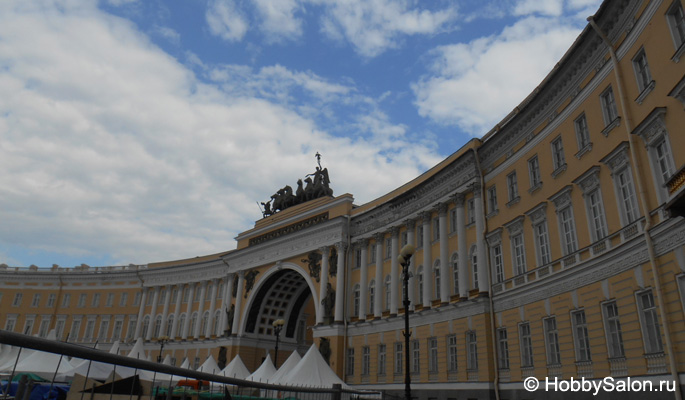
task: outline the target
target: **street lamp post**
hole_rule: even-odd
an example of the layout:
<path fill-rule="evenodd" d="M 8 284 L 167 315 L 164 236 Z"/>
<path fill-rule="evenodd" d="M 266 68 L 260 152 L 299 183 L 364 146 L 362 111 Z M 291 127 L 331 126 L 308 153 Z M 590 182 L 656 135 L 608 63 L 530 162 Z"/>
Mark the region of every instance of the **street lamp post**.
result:
<path fill-rule="evenodd" d="M 404 312 L 405 328 L 404 332 L 405 342 L 405 400 L 411 400 L 411 380 L 409 368 L 410 368 L 410 362 L 409 357 L 410 353 L 409 346 L 411 333 L 409 329 L 409 308 L 410 302 L 408 294 L 409 278 L 409 267 L 412 255 L 414 254 L 415 249 L 413 245 L 407 243 L 401 250 L 398 258 L 399 262 L 402 267 L 403 283 L 403 298 Z"/>
<path fill-rule="evenodd" d="M 278 319 L 273 322 L 272 325 L 274 327 L 274 331 L 276 336 L 275 355 L 275 359 L 274 363 L 276 368 L 278 368 L 278 350 L 280 334 L 285 322 L 283 319 Z"/>
<path fill-rule="evenodd" d="M 162 336 L 157 339 L 160 344 L 160 352 L 157 358 L 157 362 L 160 363 L 162 362 L 163 350 L 166 343 L 169 339 L 170 338 L 166 336 Z"/>

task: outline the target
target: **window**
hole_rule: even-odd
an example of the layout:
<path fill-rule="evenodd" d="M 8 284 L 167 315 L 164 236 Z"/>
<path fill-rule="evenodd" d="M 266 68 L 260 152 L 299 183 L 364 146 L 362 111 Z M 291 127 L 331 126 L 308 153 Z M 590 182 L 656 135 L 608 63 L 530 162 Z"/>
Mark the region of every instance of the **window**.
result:
<path fill-rule="evenodd" d="M 110 320 L 106 319 L 101 321 L 99 330 L 98 339 L 101 340 L 105 340 L 107 337 L 107 335 L 109 327 L 109 321 Z"/>
<path fill-rule="evenodd" d="M 478 368 L 477 340 L 475 331 L 466 331 L 467 356 L 467 370 L 477 370 Z"/>
<path fill-rule="evenodd" d="M 471 254 L 472 272 L 473 284 L 473 288 L 479 288 L 478 277 L 477 256 L 477 249 L 476 245 L 473 245 L 471 249 Z"/>
<path fill-rule="evenodd" d="M 388 310 L 390 309 L 391 301 L 391 278 L 389 274 L 385 279 L 385 309 Z"/>
<path fill-rule="evenodd" d="M 548 265 L 551 261 L 551 252 L 549 242 L 549 237 L 548 232 L 547 225 L 546 221 L 542 221 L 534 226 L 535 237 L 536 241 L 536 247 L 539 265 L 539 266 Z"/>
<path fill-rule="evenodd" d="M 519 233 L 511 237 L 512 251 L 514 259 L 514 271 L 517 276 L 526 272 L 525 249 L 523 239 L 523 233 Z"/>
<path fill-rule="evenodd" d="M 172 337 L 172 333 L 173 325 L 175 318 L 174 319 L 174 314 L 170 314 L 167 319 L 167 326 L 164 335 L 170 337 Z M 220 335 L 221 333 L 222 332 L 218 332 L 217 335 Z"/>
<path fill-rule="evenodd" d="M 504 272 L 501 243 L 491 247 L 492 257 L 495 275 L 495 279 L 496 283 L 500 283 L 504 281 L 505 277 Z"/>
<path fill-rule="evenodd" d="M 498 211 L 497 198 L 496 190 L 496 186 L 492 186 L 487 190 L 488 200 L 488 214 L 490 214 Z"/>
<path fill-rule="evenodd" d="M 368 309 L 369 314 L 373 314 L 374 313 L 375 293 L 375 280 L 372 280 L 369 285 L 369 311 Z"/>
<path fill-rule="evenodd" d="M 619 319 L 618 309 L 615 301 L 602 304 L 607 344 L 609 358 L 619 358 L 625 356 L 621 325 Z"/>
<path fill-rule="evenodd" d="M 533 350 L 531 334 L 530 327 L 529 323 L 523 323 L 519 325 L 519 333 L 521 353 L 521 367 L 533 367 Z"/>
<path fill-rule="evenodd" d="M 132 340 L 135 333 L 135 331 L 137 323 L 137 316 L 133 316 L 129 318 L 129 320 L 127 329 L 126 340 L 128 341 Z"/>
<path fill-rule="evenodd" d="M 509 358 L 508 343 L 507 332 L 506 328 L 498 328 L 497 331 L 498 356 L 499 366 L 500 369 L 509 369 Z"/>
<path fill-rule="evenodd" d="M 379 344 L 378 349 L 378 375 L 385 375 L 386 373 L 386 344 Z"/>
<path fill-rule="evenodd" d="M 391 238 L 387 238 L 385 244 L 386 254 L 386 258 L 390 258 L 392 257 L 392 253 Z"/>
<path fill-rule="evenodd" d="M 64 318 L 61 318 L 56 321 L 55 330 L 57 340 L 62 340 L 64 329 L 66 322 L 66 317 L 62 317 Z"/>
<path fill-rule="evenodd" d="M 359 317 L 360 315 L 360 287 L 358 284 L 354 286 L 353 293 L 353 316 L 355 316 Z"/>
<path fill-rule="evenodd" d="M 433 218 L 432 222 L 433 232 L 433 240 L 436 241 L 440 239 L 440 235 L 439 218 Z"/>
<path fill-rule="evenodd" d="M 538 187 L 542 184 L 540 173 L 539 163 L 537 155 L 528 160 L 529 171 L 529 175 L 531 191 Z"/>
<path fill-rule="evenodd" d="M 370 350 L 369 346 L 364 346 L 362 349 L 362 375 L 364 376 L 368 376 L 370 372 Z"/>
<path fill-rule="evenodd" d="M 667 11 L 666 15 L 669 25 L 673 39 L 675 48 L 678 49 L 682 46 L 685 41 L 685 17 L 682 5 L 680 0 L 675 0 Z"/>
<path fill-rule="evenodd" d="M 69 335 L 69 339 L 73 340 L 74 341 L 78 341 L 81 324 L 81 319 L 76 319 L 72 322 L 71 329 Z"/>
<path fill-rule="evenodd" d="M 121 339 L 121 334 L 123 327 L 123 320 L 119 319 L 115 320 L 115 321 L 112 333 L 112 340 L 117 340 Z"/>
<path fill-rule="evenodd" d="M 106 302 L 105 306 L 107 307 L 111 307 L 113 306 L 114 298 L 114 293 L 109 293 L 107 296 Z"/>
<path fill-rule="evenodd" d="M 586 318 L 584 310 L 580 310 L 571 313 L 573 329 L 574 342 L 576 353 L 576 361 L 582 362 L 585 361 L 591 361 L 591 356 Z"/>
<path fill-rule="evenodd" d="M 22 299 L 23 295 L 22 293 L 16 293 L 12 304 L 13 307 L 17 307 L 21 306 Z"/>
<path fill-rule="evenodd" d="M 640 311 L 640 319 L 644 344 L 646 353 L 656 353 L 663 352 L 663 346 L 656 308 L 651 290 L 637 294 L 638 307 Z"/>
<path fill-rule="evenodd" d="M 458 262 L 458 254 L 454 253 L 456 254 L 453 254 L 451 262 L 452 266 L 452 270 L 454 294 L 459 295 L 459 274 L 458 269 L 459 271 Z"/>
<path fill-rule="evenodd" d="M 189 331 L 188 331 L 190 336 L 194 336 L 195 328 L 197 325 L 198 316 L 197 312 L 194 312 L 191 316 L 189 323 Z"/>
<path fill-rule="evenodd" d="M 417 375 L 420 371 L 420 344 L 419 340 L 414 340 L 411 342 L 412 348 L 412 360 L 411 358 L 412 366 L 412 373 Z"/>
<path fill-rule="evenodd" d="M 81 308 L 85 307 L 86 299 L 87 295 L 85 294 L 80 294 L 79 296 L 78 305 L 76 305 L 80 308 Z"/>
<path fill-rule="evenodd" d="M 544 322 L 545 339 L 547 351 L 547 361 L 548 365 L 553 365 L 560 364 L 560 354 L 557 325 L 555 317 L 551 317 L 543 320 Z"/>
<path fill-rule="evenodd" d="M 552 152 L 554 167 L 555 172 L 561 169 L 566 166 L 565 158 L 564 154 L 562 138 L 559 136 L 551 142 Z"/>
<path fill-rule="evenodd" d="M 40 305 L 41 295 L 39 294 L 34 294 L 32 300 L 31 307 L 39 307 Z"/>
<path fill-rule="evenodd" d="M 419 224 L 417 228 L 417 247 L 420 248 L 423 246 L 423 225 L 421 224 Z"/>
<path fill-rule="evenodd" d="M 15 328 L 16 324 L 16 318 L 12 317 L 13 318 L 8 317 L 5 324 L 5 328 L 4 328 L 6 331 L 13 332 Z"/>
<path fill-rule="evenodd" d="M 429 361 L 429 373 L 438 373 L 438 341 L 436 337 L 432 337 L 428 339 Z"/>
<path fill-rule="evenodd" d="M 472 199 L 467 200 L 466 205 L 467 203 L 467 224 L 471 224 L 475 223 L 475 201 L 472 197 Z"/>
<path fill-rule="evenodd" d="M 88 319 L 87 321 L 83 340 L 87 341 L 91 340 L 93 337 L 95 325 L 95 319 Z"/>
<path fill-rule="evenodd" d="M 600 96 L 600 98 L 602 109 L 605 125 L 610 125 L 618 116 L 615 100 L 612 88 L 610 85 Z"/>
<path fill-rule="evenodd" d="M 622 210 L 626 225 L 630 224 L 638 219 L 637 203 L 631 175 L 629 168 L 624 168 L 623 170 L 615 174 L 616 183 L 618 187 L 620 205 Z"/>
<path fill-rule="evenodd" d="M 66 308 L 70 307 L 70 302 L 71 294 L 67 293 L 64 293 L 62 299 L 62 306 L 60 307 Z"/>
<path fill-rule="evenodd" d="M 202 293 L 200 289 L 199 291 L 197 285 L 195 285 L 194 290 L 193 302 L 199 302 Z M 148 295 L 147 305 L 150 305 L 152 301 L 152 298 L 153 296 Z"/>
<path fill-rule="evenodd" d="M 52 293 L 54 294 L 49 294 L 47 302 L 46 307 L 50 308 L 54 307 L 56 300 L 56 294 Z"/>
<path fill-rule="evenodd" d="M 124 293 L 121 293 L 119 305 L 121 307 L 125 307 L 127 304 L 128 297 L 128 293 L 126 292 L 122 292 Z"/>
<path fill-rule="evenodd" d="M 434 291 L 436 300 L 441 298 L 440 285 L 440 279 L 441 279 L 440 275 L 440 271 L 439 260 L 437 260 L 434 269 L 434 276 L 435 289 Z"/>
<path fill-rule="evenodd" d="M 409 232 L 405 231 L 400 234 L 401 239 L 401 247 L 404 247 L 407 243 L 408 245 L 408 233 Z"/>
<path fill-rule="evenodd" d="M 133 306 L 139 306 L 141 302 L 141 298 L 142 296 L 141 292 L 136 292 L 134 298 Z"/>
<path fill-rule="evenodd" d="M 586 152 L 591 145 L 589 131 L 587 121 L 585 114 L 583 114 L 575 120 L 574 123 L 578 146 L 579 150 L 577 156 L 579 159 L 585 151 Z"/>
<path fill-rule="evenodd" d="M 403 346 L 402 342 L 396 342 L 395 344 L 394 371 L 395 374 L 402 374 L 403 370 Z"/>
<path fill-rule="evenodd" d="M 92 299 L 91 307 L 97 307 L 99 306 L 100 298 L 100 293 L 94 293 Z"/>
<path fill-rule="evenodd" d="M 182 336 L 184 333 L 186 322 L 186 314 L 184 313 L 180 315 L 177 329 L 176 336 Z"/>
<path fill-rule="evenodd" d="M 510 204 L 511 203 L 519 199 L 517 180 L 516 172 L 515 171 L 507 175 L 508 198 Z"/>
<path fill-rule="evenodd" d="M 559 211 L 559 217 L 562 233 L 562 242 L 564 250 L 566 255 L 574 253 L 577 249 L 576 233 L 575 228 L 575 224 L 573 218 L 572 208 L 569 206 L 564 208 Z"/>
<path fill-rule="evenodd" d="M 641 49 L 633 59 L 633 66 L 636 77 L 637 82 L 639 91 L 641 92 L 648 88 L 652 82 L 652 78 L 647 61 L 646 55 L 644 49 Z"/>
<path fill-rule="evenodd" d="M 162 317 L 161 315 L 157 315 L 154 322 L 152 338 L 156 338 L 161 336 Z M 205 321 L 205 317 L 203 317 L 203 324 Z M 206 311 L 205 316 L 207 313 Z M 204 324 L 203 327 L 204 329 Z"/>
<path fill-rule="evenodd" d="M 456 335 L 449 335 L 447 338 L 447 355 L 448 371 L 453 372 L 457 372 L 457 339 Z"/>
<path fill-rule="evenodd" d="M 423 285 L 423 266 L 419 266 L 417 270 L 417 277 L 416 277 L 418 292 L 418 299 L 417 303 L 421 304 L 423 301 L 423 294 L 424 290 Z"/>
<path fill-rule="evenodd" d="M 654 163 L 656 167 L 658 178 L 658 184 L 663 187 L 668 181 L 674 172 L 673 160 L 670 149 L 666 141 L 665 136 L 652 146 L 653 150 Z"/>
<path fill-rule="evenodd" d="M 597 189 L 587 195 L 587 203 L 589 210 L 589 218 L 590 216 L 592 239 L 595 241 L 602 239 L 607 235 L 607 230 L 604 213 L 602 200 L 600 190 Z"/>
<path fill-rule="evenodd" d="M 225 285 L 223 281 L 218 285 L 217 294 L 217 298 L 219 299 L 223 299 L 225 289 Z M 170 302 L 175 303 L 177 298 L 178 290 L 174 287 L 171 292 L 171 297 L 172 295 Z"/>
<path fill-rule="evenodd" d="M 43 317 L 39 326 L 38 336 L 44 339 L 47 335 L 50 322 L 50 318 L 49 317 L 47 318 Z"/>
<path fill-rule="evenodd" d="M 449 212 L 450 228 L 450 233 L 452 233 L 456 232 L 457 228 L 457 210 L 456 208 L 452 208 Z"/>

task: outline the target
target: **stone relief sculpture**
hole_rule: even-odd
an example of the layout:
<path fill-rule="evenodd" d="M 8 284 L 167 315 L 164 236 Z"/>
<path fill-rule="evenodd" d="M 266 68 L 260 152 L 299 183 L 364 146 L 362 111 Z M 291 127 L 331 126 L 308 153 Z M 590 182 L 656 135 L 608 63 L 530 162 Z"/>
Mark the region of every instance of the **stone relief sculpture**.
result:
<path fill-rule="evenodd" d="M 244 298 L 247 298 L 248 295 L 254 285 L 257 274 L 259 274 L 259 271 L 256 271 L 252 270 L 245 274 L 245 291 Z"/>
<path fill-rule="evenodd" d="M 331 250 L 329 257 L 329 276 L 332 277 L 336 277 L 337 275 L 337 252 L 336 247 L 332 247 Z"/>
<path fill-rule="evenodd" d="M 323 307 L 324 315 L 324 319 L 325 323 L 330 324 L 333 318 L 333 312 L 335 304 L 335 291 L 330 283 L 327 283 L 327 293 L 325 297 L 320 301 Z"/>
<path fill-rule="evenodd" d="M 301 262 L 308 264 L 309 272 L 311 277 L 316 279 L 316 282 L 320 282 L 320 271 L 321 267 L 320 262 L 322 258 L 322 255 L 315 251 L 311 251 L 308 255 L 306 259 L 302 259 Z"/>
<path fill-rule="evenodd" d="M 229 336 L 232 332 L 232 326 L 235 313 L 235 304 L 231 304 L 231 305 L 230 309 L 226 309 L 227 319 L 227 323 L 226 336 Z"/>

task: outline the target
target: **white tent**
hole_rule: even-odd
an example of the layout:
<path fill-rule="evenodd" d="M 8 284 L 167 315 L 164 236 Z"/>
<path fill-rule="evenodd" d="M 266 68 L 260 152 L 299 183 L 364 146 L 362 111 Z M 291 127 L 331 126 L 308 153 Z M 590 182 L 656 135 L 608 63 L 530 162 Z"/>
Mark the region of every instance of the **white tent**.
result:
<path fill-rule="evenodd" d="M 296 350 L 295 350 L 281 366 L 278 370 L 272 377 L 270 380 L 270 383 L 279 384 L 288 384 L 282 380 L 286 375 L 294 369 L 301 360 L 302 358 Z"/>
<path fill-rule="evenodd" d="M 326 362 L 315 345 L 312 345 L 305 355 L 293 369 L 282 378 L 281 382 L 284 384 L 311 387 L 331 388 L 333 384 L 341 384 L 343 388 L 349 388 L 335 373 Z"/>
<path fill-rule="evenodd" d="M 18 363 L 25 359 L 32 354 L 34 350 L 26 348 L 20 348 L 15 346 L 11 348 L 9 353 L 5 355 L 3 359 L 4 363 L 0 364 L 0 373 L 11 373 L 17 361 L 17 356 L 19 356 Z"/>
<path fill-rule="evenodd" d="M 239 355 L 236 355 L 230 363 L 221 371 L 220 375 L 227 377 L 235 378 L 240 379 L 246 379 L 250 374 L 249 370 L 247 369 Z"/>
<path fill-rule="evenodd" d="M 5 345 L 0 353 L 0 368 L 6 364 L 12 363 L 12 366 L 16 359 L 19 349 L 18 347 L 14 346 Z"/>
<path fill-rule="evenodd" d="M 199 372 L 201 372 L 213 374 L 219 374 L 221 371 L 212 355 L 210 354 L 207 358 L 205 362 L 196 370 Z"/>
<path fill-rule="evenodd" d="M 249 376 L 248 375 L 247 380 L 251 380 L 257 382 L 261 382 L 265 383 L 269 382 L 270 378 L 277 372 L 272 362 L 269 353 L 266 358 L 259 368 Z"/>
<path fill-rule="evenodd" d="M 54 375 L 57 381 L 61 381 L 69 377 L 73 376 L 73 366 L 69 363 L 68 358 L 58 354 L 40 351 L 34 351 L 29 356 L 17 363 L 15 373 L 27 372 L 36 374 L 44 379 L 52 380 Z M 56 334 L 54 330 L 51 330 L 46 339 L 56 341 Z"/>
<path fill-rule="evenodd" d="M 103 381 L 109 378 L 114 368 L 115 367 L 111 364 L 85 359 L 80 361 L 73 369 L 73 375 L 79 375 L 86 376 L 92 379 L 102 380 Z M 119 341 L 115 341 L 109 351 L 109 354 L 118 354 L 120 345 Z"/>

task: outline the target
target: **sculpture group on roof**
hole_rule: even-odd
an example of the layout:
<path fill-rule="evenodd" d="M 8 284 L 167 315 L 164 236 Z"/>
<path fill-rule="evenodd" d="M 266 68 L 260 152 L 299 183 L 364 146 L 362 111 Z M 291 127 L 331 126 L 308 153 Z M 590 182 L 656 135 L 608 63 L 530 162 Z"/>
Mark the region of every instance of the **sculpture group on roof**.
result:
<path fill-rule="evenodd" d="M 297 188 L 294 193 L 292 187 L 287 185 L 279 190 L 271 196 L 271 200 L 259 203 L 263 206 L 262 212 L 264 218 L 293 206 L 315 199 L 326 196 L 333 196 L 333 191 L 330 187 L 330 180 L 327 168 L 322 168 L 320 161 L 321 155 L 317 152 L 316 156 L 318 165 L 313 173 L 305 175 L 304 184 L 302 179 L 297 179 Z"/>

